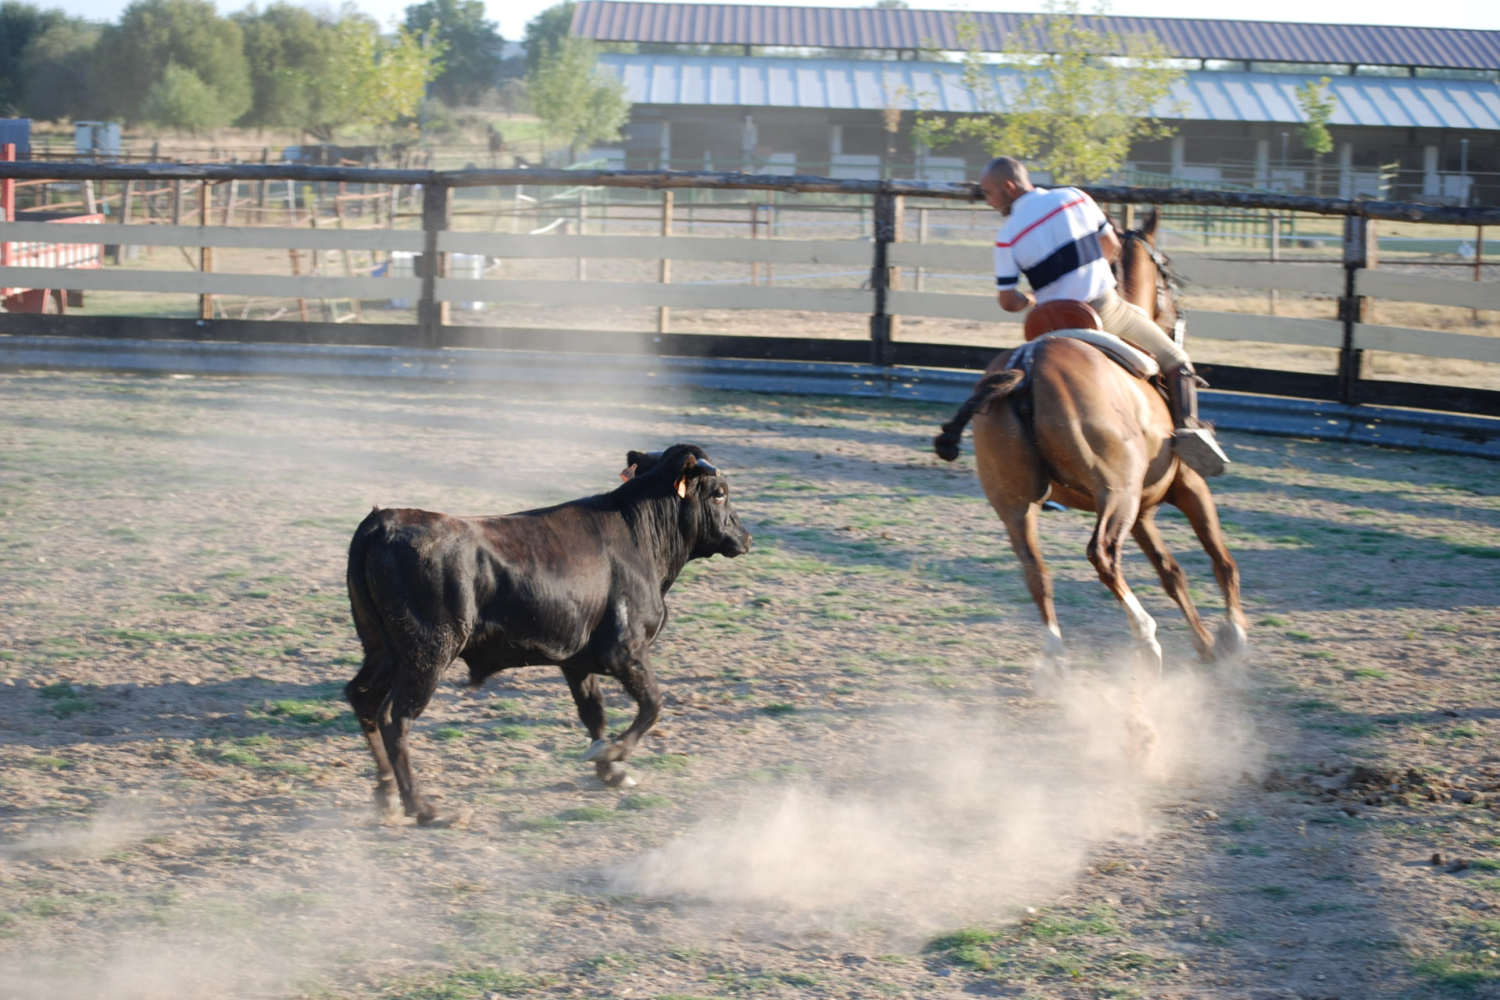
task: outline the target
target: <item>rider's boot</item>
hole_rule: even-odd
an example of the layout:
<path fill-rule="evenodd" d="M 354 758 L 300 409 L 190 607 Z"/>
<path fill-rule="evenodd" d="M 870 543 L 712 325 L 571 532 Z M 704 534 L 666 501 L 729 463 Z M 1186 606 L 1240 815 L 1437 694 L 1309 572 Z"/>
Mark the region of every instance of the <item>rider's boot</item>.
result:
<path fill-rule="evenodd" d="M 1197 407 L 1197 390 L 1199 379 L 1190 364 L 1184 364 L 1166 376 L 1174 427 L 1173 446 L 1180 459 L 1204 477 L 1222 475 L 1229 460 L 1218 444 L 1211 429 L 1198 420 Z"/>

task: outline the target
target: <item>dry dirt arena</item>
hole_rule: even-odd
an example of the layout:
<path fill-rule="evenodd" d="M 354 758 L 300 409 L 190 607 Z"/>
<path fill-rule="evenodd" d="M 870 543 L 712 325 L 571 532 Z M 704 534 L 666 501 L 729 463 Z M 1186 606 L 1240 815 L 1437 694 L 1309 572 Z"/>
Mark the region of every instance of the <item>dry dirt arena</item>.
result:
<path fill-rule="evenodd" d="M 974 479 L 971 443 L 953 466 L 934 459 L 927 443 L 949 408 L 915 403 L 649 389 L 214 378 L 5 372 L 0 386 L 0 997 L 33 1000 L 199 998 L 479 998 L 1113 997 L 1287 1000 L 1500 996 L 1500 467 L 1484 460 L 1225 433 L 1235 469 L 1215 486 L 1248 601 L 1252 649 L 1242 663 L 1204 667 L 1193 660 L 1186 628 L 1136 551 L 1126 563 L 1167 651 L 1164 678 L 1132 695 L 1123 657 L 1126 623 L 1084 559 L 1088 514 L 1047 514 L 1043 529 L 1075 672 L 1060 683 L 1032 676 L 1039 632 L 1011 552 Z M 373 817 L 373 765 L 339 693 L 358 661 L 343 582 L 346 541 L 372 503 L 493 514 L 610 489 L 627 450 L 677 442 L 699 442 L 726 471 L 755 547 L 745 558 L 694 563 L 671 591 L 673 616 L 655 650 L 667 710 L 631 763 L 641 785 L 625 793 L 597 786 L 565 685 L 551 667 L 512 672 L 470 691 L 455 668 L 416 730 L 414 765 L 460 823 L 439 831 Z M 1223 609 L 1204 558 L 1179 514 L 1162 525 L 1211 617 Z M 1158 738 L 1151 760 L 1131 765 L 1121 747 L 1135 696 Z M 629 718 L 623 693 L 609 684 L 613 724 Z"/>

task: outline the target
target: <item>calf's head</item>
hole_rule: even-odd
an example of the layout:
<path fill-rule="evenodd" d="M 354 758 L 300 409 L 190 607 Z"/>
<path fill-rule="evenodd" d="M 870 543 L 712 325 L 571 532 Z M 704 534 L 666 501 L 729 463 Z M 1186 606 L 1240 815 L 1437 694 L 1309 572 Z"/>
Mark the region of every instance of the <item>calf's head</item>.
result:
<path fill-rule="evenodd" d="M 706 453 L 696 445 L 678 444 L 658 453 L 628 452 L 623 478 L 655 476 L 669 482 L 680 503 L 678 510 L 678 523 L 692 547 L 691 558 L 703 558 L 717 554 L 733 558 L 748 551 L 752 536 L 742 525 L 730 502 L 727 479 L 708 459 Z"/>

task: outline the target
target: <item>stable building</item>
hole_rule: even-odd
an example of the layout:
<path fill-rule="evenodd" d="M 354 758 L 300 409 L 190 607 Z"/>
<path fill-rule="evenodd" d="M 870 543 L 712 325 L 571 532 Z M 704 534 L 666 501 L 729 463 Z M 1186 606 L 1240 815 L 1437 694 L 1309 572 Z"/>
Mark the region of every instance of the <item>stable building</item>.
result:
<path fill-rule="evenodd" d="M 914 145 L 909 128 L 916 113 L 957 116 L 980 110 L 962 77 L 963 26 L 971 26 L 981 51 L 999 54 L 1037 15 L 1024 14 L 580 0 L 571 32 L 607 44 L 601 67 L 620 78 L 634 107 L 624 141 L 603 155 L 629 168 L 713 169 L 950 181 L 972 179 L 989 154 L 975 145 L 923 150 Z M 1206 187 L 1468 204 L 1500 205 L 1500 31 L 1086 15 L 1083 19 L 1108 32 L 1154 37 L 1176 59 L 1184 74 L 1157 114 L 1175 129 L 1171 139 L 1136 144 L 1118 183 Z M 1335 105 L 1329 127 L 1335 151 L 1315 161 L 1302 147 L 1297 87 L 1327 77 Z M 1024 69 L 999 60 L 987 65 L 997 93 L 1013 92 Z"/>

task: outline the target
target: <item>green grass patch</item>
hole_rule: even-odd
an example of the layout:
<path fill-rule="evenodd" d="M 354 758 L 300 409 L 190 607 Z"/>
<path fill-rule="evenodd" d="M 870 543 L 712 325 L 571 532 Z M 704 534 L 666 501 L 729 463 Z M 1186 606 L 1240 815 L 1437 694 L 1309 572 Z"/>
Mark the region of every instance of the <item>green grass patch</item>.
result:
<path fill-rule="evenodd" d="M 1006 931 L 980 928 L 965 928 L 934 939 L 925 946 L 924 951 L 942 956 L 952 963 L 991 972 L 998 964 L 1001 948 L 1008 936 Z"/>
<path fill-rule="evenodd" d="M 612 817 L 613 810 L 605 807 L 589 805 L 565 810 L 557 814 L 557 819 L 565 823 L 583 823 L 604 821 Z"/>
<path fill-rule="evenodd" d="M 774 717 L 778 717 L 790 715 L 797 712 L 798 708 L 791 704 L 778 702 L 761 706 L 760 711 L 764 714 Z"/>
<path fill-rule="evenodd" d="M 65 718 L 89 710 L 92 706 L 90 700 L 68 682 L 58 682 L 40 688 L 38 693 L 47 704 L 48 710 L 58 718 Z"/>
<path fill-rule="evenodd" d="M 511 995 L 540 988 L 548 984 L 545 978 L 501 971 L 493 969 L 478 969 L 451 972 L 442 977 L 414 987 L 401 988 L 385 995 L 385 1000 L 484 1000 L 489 997 Z"/>
<path fill-rule="evenodd" d="M 666 772 L 681 771 L 690 767 L 691 759 L 689 755 L 677 753 L 666 753 L 632 760 L 632 763 L 639 767 Z"/>
<path fill-rule="evenodd" d="M 463 739 L 466 735 L 466 731 L 460 728 L 452 726 L 445 726 L 433 730 L 431 733 L 432 738 L 441 741 L 453 741 Z"/>
<path fill-rule="evenodd" d="M 619 802 L 618 809 L 632 811 L 645 811 L 671 804 L 671 799 L 665 796 L 646 793 L 637 793 L 624 798 Z"/>

